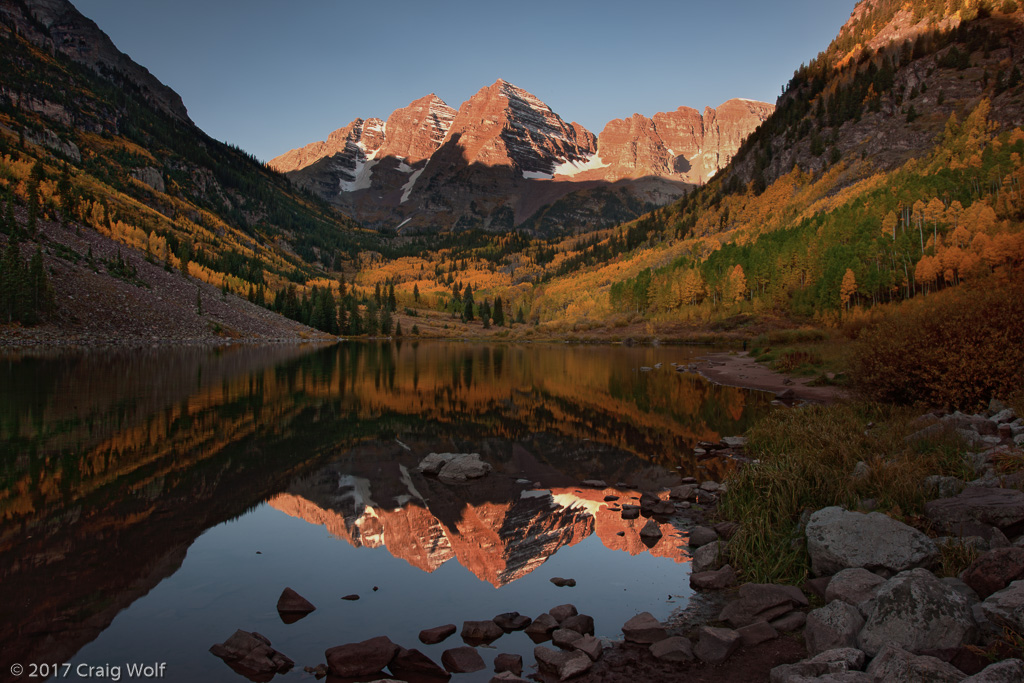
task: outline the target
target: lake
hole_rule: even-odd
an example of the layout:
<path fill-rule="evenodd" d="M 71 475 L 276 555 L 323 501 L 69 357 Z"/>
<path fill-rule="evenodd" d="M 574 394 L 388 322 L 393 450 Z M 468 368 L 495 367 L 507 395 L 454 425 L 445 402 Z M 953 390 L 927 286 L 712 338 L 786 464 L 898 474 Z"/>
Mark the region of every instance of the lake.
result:
<path fill-rule="evenodd" d="M 439 645 L 420 644 L 419 630 L 516 611 L 532 617 L 565 602 L 594 617 L 598 637 L 621 638 L 621 624 L 643 610 L 665 620 L 689 602 L 689 558 L 685 522 L 657 518 L 664 536 L 652 546 L 638 536 L 647 519 L 625 520 L 616 507 L 647 491 L 677 485 L 682 477 L 721 480 L 736 464 L 730 458 L 695 458 L 695 444 L 739 434 L 768 409 L 773 395 L 711 384 L 693 373 L 676 371 L 703 353 L 692 347 L 648 346 L 515 345 L 403 341 L 297 346 L 123 350 L 0 356 L 0 652 L 6 678 L 11 663 L 89 665 L 112 680 L 112 667 L 134 663 L 167 663 L 162 681 L 245 681 L 208 649 L 240 629 L 262 633 L 297 666 L 274 680 L 313 680 L 302 668 L 324 662 L 324 649 L 381 635 L 439 661 L 443 650 L 463 645 L 458 633 Z M 416 469 L 429 453 L 476 453 L 494 469 L 482 479 L 449 485 Z M 488 681 L 496 653 L 520 653 L 530 674 L 534 642 L 515 631 L 480 649 L 489 669 L 453 680 Z M 284 587 L 291 587 L 318 608 L 295 623 L 284 623 L 275 606 Z M 549 581 L 556 576 L 576 579 L 577 586 L 558 588 Z M 597 478 L 607 487 L 581 485 Z"/>

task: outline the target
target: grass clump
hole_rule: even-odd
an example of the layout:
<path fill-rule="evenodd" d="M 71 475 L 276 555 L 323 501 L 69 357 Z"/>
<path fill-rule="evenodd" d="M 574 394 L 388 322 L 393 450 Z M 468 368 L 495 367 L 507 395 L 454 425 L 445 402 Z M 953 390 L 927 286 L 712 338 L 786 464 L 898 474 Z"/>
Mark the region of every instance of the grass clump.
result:
<path fill-rule="evenodd" d="M 951 540 L 939 546 L 941 566 L 939 576 L 944 577 L 957 577 L 971 565 L 978 558 L 979 552 L 977 546 L 965 542 L 961 539 Z"/>
<path fill-rule="evenodd" d="M 718 512 L 723 517 L 741 522 L 740 529 L 730 543 L 730 556 L 745 580 L 800 584 L 806 577 L 809 567 L 800 517 L 807 512 L 834 505 L 856 510 L 863 499 L 874 499 L 878 510 L 910 522 L 921 513 L 927 496 L 920 482 L 930 474 L 965 477 L 969 474 L 960 439 L 953 433 L 909 444 L 903 438 L 915 429 L 909 422 L 917 415 L 910 410 L 867 403 L 845 403 L 774 412 L 754 425 L 748 434 L 748 452 L 760 462 L 749 464 L 730 478 Z M 867 473 L 855 478 L 854 471 L 860 461 L 868 465 Z"/>

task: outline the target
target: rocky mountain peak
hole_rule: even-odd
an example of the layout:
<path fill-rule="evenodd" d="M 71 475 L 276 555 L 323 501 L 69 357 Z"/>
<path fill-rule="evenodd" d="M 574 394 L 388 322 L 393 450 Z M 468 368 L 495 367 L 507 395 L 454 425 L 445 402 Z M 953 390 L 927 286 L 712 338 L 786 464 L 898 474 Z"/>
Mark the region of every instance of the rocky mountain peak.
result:
<path fill-rule="evenodd" d="M 392 113 L 388 118 L 386 126 L 385 144 L 379 156 L 401 159 L 410 166 L 414 166 L 427 159 L 438 149 L 444 140 L 457 113 L 435 94 L 431 93 Z"/>

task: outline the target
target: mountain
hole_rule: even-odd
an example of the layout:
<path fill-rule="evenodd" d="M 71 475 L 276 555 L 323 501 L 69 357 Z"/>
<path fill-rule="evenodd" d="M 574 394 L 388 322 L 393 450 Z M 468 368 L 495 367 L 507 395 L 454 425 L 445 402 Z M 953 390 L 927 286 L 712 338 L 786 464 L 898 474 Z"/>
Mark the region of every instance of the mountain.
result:
<path fill-rule="evenodd" d="M 598 137 L 577 123 L 567 123 L 533 94 L 500 79 L 479 91 L 455 111 L 432 93 L 395 112 L 387 119 L 358 119 L 329 135 L 326 141 L 313 143 L 271 159 L 270 166 L 369 224 L 408 231 L 443 228 L 481 228 L 497 232 L 525 225 L 544 233 L 606 226 L 635 216 L 638 209 L 660 205 L 680 195 L 686 188 L 704 183 L 728 163 L 746 137 L 773 111 L 773 105 L 745 100 L 731 100 L 702 114 L 684 106 L 672 112 L 609 122 Z M 572 222 L 556 211 L 537 217 L 542 209 L 560 201 L 573 203 Z M 612 200 L 602 194 L 579 192 L 603 187 L 613 188 L 618 196 Z"/>
<path fill-rule="evenodd" d="M 67 286 L 87 286 L 102 300 L 116 279 L 131 282 L 144 310 L 164 309 L 168 302 L 185 301 L 184 308 L 169 315 L 195 315 L 196 282 L 210 288 L 210 295 L 240 293 L 251 300 L 269 301 L 288 287 L 305 288 L 308 282 L 355 263 L 360 250 L 381 248 L 378 237 L 238 149 L 213 139 L 193 124 L 180 97 L 118 49 L 100 29 L 65 0 L 0 0 L 0 205 L 10 198 L 18 206 L 0 226 L 1 231 L 40 245 L 47 271 L 68 275 Z M 120 259 L 119 248 L 137 250 L 138 256 L 184 276 L 172 282 L 163 277 L 134 277 L 135 258 Z M 246 306 L 232 306 L 238 333 L 266 327 L 258 310 L 245 314 Z M 71 304 L 58 283 L 57 316 L 69 323 L 79 312 L 80 304 Z M 223 330 L 227 321 L 205 317 L 204 327 Z M 83 229 L 89 231 L 88 239 L 77 239 Z"/>

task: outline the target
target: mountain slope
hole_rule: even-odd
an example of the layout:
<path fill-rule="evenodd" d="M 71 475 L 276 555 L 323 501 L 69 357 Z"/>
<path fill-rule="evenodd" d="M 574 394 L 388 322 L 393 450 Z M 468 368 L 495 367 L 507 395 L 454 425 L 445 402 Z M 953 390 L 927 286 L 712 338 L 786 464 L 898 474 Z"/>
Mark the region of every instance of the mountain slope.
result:
<path fill-rule="evenodd" d="M 566 123 L 536 96 L 501 79 L 477 92 L 456 111 L 432 94 L 394 112 L 385 124 L 378 119 L 358 119 L 321 141 L 281 155 L 268 163 L 293 180 L 372 225 L 403 231 L 480 228 L 498 233 L 522 226 L 542 234 L 606 227 L 679 196 L 686 188 L 705 182 L 728 163 L 746 136 L 772 112 L 772 105 L 744 100 L 731 100 L 702 114 L 684 106 L 673 112 L 610 122 L 598 137 L 577 123 Z"/>
<path fill-rule="evenodd" d="M 354 262 L 359 251 L 380 246 L 376 235 L 359 229 L 352 221 L 238 149 L 209 138 L 191 122 L 179 96 L 117 50 L 106 35 L 65 0 L 0 0 L 0 198 L 11 194 L 19 204 L 38 207 L 39 218 L 86 226 L 212 286 L 244 294 L 251 289 L 269 293 L 322 276 L 325 269 Z"/>

